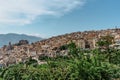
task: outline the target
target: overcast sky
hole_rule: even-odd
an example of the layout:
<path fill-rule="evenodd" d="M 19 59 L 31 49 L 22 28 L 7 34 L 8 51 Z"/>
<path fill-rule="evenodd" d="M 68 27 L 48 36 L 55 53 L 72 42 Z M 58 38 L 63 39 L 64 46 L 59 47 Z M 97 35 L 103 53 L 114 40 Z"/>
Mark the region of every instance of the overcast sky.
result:
<path fill-rule="evenodd" d="M 92 30 L 98 30 L 102 29 L 115 28 L 115 26 L 120 26 L 120 0 L 0 0 L 0 34 L 12 33 L 27 34 L 39 36 L 46 38 L 48 37 L 55 36 L 63 34 L 68 33 L 79 31 Z"/>

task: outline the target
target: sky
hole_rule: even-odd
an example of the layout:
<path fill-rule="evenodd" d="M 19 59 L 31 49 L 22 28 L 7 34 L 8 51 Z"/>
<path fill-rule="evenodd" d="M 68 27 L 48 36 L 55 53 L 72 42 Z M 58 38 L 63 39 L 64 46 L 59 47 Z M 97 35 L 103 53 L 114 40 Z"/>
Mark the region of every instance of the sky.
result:
<path fill-rule="evenodd" d="M 0 34 L 15 33 L 21 34 L 25 34 L 43 37 L 44 38 L 48 38 L 54 36 L 60 35 L 68 33 L 80 31 L 99 30 L 103 29 L 116 28 L 114 27 L 120 28 L 120 0 L 0 0 Z"/>

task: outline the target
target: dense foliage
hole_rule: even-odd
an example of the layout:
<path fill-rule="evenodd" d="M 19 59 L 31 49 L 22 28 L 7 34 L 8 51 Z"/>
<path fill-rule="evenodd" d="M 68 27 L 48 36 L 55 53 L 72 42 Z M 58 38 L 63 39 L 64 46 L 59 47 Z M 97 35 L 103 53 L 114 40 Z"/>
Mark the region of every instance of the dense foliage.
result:
<path fill-rule="evenodd" d="M 109 35 L 105 36 L 103 36 L 99 39 L 97 43 L 100 48 L 102 48 L 103 47 L 108 49 L 110 45 L 114 43 L 114 37 L 113 37 Z"/>
<path fill-rule="evenodd" d="M 79 48 L 76 47 L 74 43 L 72 43 L 66 46 L 62 46 L 61 49 L 61 50 L 64 49 L 66 50 L 67 49 L 69 53 L 67 56 L 58 56 L 54 58 L 45 57 L 39 59 L 46 59 L 44 60 L 48 63 L 46 64 L 36 64 L 38 63 L 34 60 L 30 59 L 24 63 L 16 64 L 17 65 L 12 65 L 6 68 L 1 68 L 0 70 L 0 74 L 1 80 L 120 80 L 120 50 L 114 49 L 113 49 L 102 51 L 100 49 L 90 50 L 83 50 Z"/>

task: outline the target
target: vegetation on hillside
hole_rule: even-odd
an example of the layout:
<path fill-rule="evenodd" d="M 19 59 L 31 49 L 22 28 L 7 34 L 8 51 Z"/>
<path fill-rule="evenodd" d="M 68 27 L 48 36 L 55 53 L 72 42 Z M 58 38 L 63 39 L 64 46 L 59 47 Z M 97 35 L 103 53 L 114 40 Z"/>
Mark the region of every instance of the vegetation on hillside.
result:
<path fill-rule="evenodd" d="M 36 60 L 34 60 L 31 58 L 27 61 L 25 63 L 21 63 L 14 65 L 12 65 L 6 68 L 1 68 L 0 71 L 0 76 L 1 80 L 119 80 L 120 78 L 120 50 L 114 49 L 107 50 L 101 51 L 100 49 L 88 50 L 84 50 L 76 47 L 76 46 L 72 41 L 72 43 L 60 47 L 61 50 L 68 50 L 68 55 L 66 56 L 58 56 L 53 58 L 47 57 L 39 58 L 43 60 L 44 60 L 48 63 L 47 64 L 43 64 L 39 65 Z"/>

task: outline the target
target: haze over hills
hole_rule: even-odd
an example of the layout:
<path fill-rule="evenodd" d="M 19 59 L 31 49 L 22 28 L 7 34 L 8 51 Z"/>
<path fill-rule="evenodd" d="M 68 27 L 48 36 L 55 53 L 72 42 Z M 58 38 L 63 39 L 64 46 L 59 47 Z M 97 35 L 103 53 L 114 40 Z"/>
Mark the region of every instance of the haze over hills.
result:
<path fill-rule="evenodd" d="M 28 43 L 39 41 L 43 39 L 40 37 L 32 36 L 23 34 L 9 33 L 7 34 L 0 34 L 0 47 L 2 47 L 4 45 L 8 45 L 9 42 L 13 43 L 12 44 L 16 43 L 20 40 L 28 40 L 30 42 Z"/>

